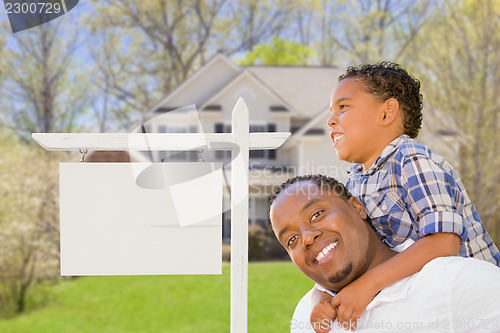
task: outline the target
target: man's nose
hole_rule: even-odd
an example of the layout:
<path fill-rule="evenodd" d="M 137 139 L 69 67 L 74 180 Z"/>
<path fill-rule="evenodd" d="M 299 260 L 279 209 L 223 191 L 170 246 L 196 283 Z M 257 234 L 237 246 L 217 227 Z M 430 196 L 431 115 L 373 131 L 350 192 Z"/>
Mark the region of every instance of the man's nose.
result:
<path fill-rule="evenodd" d="M 321 234 L 322 232 L 319 230 L 304 230 L 302 231 L 303 243 L 306 249 L 308 249 L 316 240 Z"/>
<path fill-rule="evenodd" d="M 327 126 L 328 126 L 332 128 L 338 123 L 338 119 L 337 115 L 333 112 L 332 111 L 331 115 L 327 121 Z"/>

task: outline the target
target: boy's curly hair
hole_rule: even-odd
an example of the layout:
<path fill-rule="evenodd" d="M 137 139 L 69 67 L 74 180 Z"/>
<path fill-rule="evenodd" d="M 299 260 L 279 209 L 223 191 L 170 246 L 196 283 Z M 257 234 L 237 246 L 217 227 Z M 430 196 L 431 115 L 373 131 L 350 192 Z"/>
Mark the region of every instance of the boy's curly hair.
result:
<path fill-rule="evenodd" d="M 346 72 L 339 77 L 339 82 L 348 78 L 354 78 L 363 83 L 365 91 L 384 101 L 390 98 L 395 98 L 399 103 L 404 115 L 404 123 L 405 133 L 412 138 L 417 137 L 422 121 L 422 101 L 423 97 L 420 93 L 420 82 L 399 65 L 394 63 L 384 61 L 376 64 L 365 64 L 357 66 L 351 66 L 347 68 Z"/>

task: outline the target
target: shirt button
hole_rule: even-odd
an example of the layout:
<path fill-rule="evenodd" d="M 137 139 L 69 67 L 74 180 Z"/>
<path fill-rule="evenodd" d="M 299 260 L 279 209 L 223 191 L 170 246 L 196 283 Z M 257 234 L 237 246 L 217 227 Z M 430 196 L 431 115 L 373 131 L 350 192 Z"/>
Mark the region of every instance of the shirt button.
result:
<path fill-rule="evenodd" d="M 384 203 L 381 207 L 382 210 L 385 211 L 387 210 L 387 207 Z"/>

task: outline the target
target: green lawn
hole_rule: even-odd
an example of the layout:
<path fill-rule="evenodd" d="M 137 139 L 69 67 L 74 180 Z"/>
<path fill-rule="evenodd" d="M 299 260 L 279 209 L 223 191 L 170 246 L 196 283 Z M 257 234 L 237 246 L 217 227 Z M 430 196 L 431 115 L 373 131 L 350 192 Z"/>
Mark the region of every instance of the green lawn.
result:
<path fill-rule="evenodd" d="M 165 332 L 179 333 L 208 332 L 229 332 L 229 296 L 230 267 L 226 263 L 223 267 L 223 274 L 219 276 L 139 276 L 87 277 L 66 281 L 52 288 L 50 304 L 9 320 L 0 320 L 0 333 L 18 333 L 26 332 L 51 333 L 65 332 L 78 333 Z M 248 331 L 257 333 L 278 332 L 289 332 L 289 321 L 297 301 L 314 285 L 291 262 L 270 262 L 268 263 L 250 263 L 249 268 L 249 317 Z"/>

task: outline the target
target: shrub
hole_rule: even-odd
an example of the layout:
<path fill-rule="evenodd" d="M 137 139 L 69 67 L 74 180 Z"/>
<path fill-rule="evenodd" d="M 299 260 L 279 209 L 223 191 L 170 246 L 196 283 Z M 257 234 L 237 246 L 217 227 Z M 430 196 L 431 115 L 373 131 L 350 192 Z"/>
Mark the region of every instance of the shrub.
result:
<path fill-rule="evenodd" d="M 284 260 L 288 259 L 287 253 L 276 238 L 272 230 L 271 226 L 251 225 L 249 227 L 249 260 L 252 261 L 275 260 Z"/>

